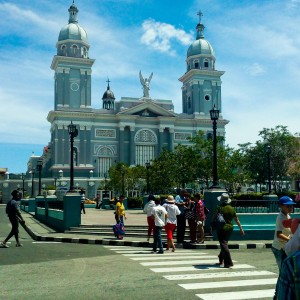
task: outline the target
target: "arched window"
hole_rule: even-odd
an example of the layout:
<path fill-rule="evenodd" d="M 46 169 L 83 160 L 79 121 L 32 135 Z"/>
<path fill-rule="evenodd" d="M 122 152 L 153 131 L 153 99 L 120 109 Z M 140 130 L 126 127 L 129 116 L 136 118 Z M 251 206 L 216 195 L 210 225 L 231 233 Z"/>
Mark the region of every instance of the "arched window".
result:
<path fill-rule="evenodd" d="M 191 107 L 191 98 L 189 96 L 188 99 L 187 103 L 189 110 Z"/>
<path fill-rule="evenodd" d="M 66 49 L 67 51 L 66 45 L 62 45 L 61 48 L 61 53 L 64 57 L 66 54 Z"/>
<path fill-rule="evenodd" d="M 106 146 L 102 146 L 99 150 L 97 154 L 98 158 L 98 164 L 97 168 L 98 172 L 98 177 L 104 177 L 104 174 L 108 174 L 108 172 L 113 162 L 113 152 L 111 148 Z"/>
<path fill-rule="evenodd" d="M 76 45 L 72 45 L 72 53 L 75 55 L 77 55 L 78 51 L 78 46 Z"/>
<path fill-rule="evenodd" d="M 82 56 L 83 58 L 87 58 L 87 52 L 88 54 L 87 50 L 87 49 L 88 48 L 84 47 L 82 49 Z"/>
<path fill-rule="evenodd" d="M 204 68 L 208 68 L 209 67 L 209 63 L 208 60 L 205 59 L 204 62 Z"/>
<path fill-rule="evenodd" d="M 136 164 L 139 165 L 143 166 L 147 163 L 145 162 L 150 162 L 155 156 L 155 147 L 157 144 L 157 137 L 155 133 L 152 130 L 148 129 L 142 129 L 137 132 L 135 136 L 136 152 Z"/>
<path fill-rule="evenodd" d="M 200 61 L 196 60 L 194 62 L 194 68 L 197 69 L 199 68 L 199 62 Z"/>

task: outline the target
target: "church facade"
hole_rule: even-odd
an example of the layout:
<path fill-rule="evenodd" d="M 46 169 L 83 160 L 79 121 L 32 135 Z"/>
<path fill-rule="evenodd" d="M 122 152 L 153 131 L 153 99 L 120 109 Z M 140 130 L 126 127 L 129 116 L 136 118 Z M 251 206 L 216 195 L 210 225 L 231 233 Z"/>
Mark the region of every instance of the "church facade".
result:
<path fill-rule="evenodd" d="M 91 79 L 94 60 L 89 57 L 90 46 L 86 31 L 78 24 L 78 10 L 74 2 L 68 9 L 70 22 L 61 29 L 56 46 L 57 52 L 52 61 L 51 68 L 54 73 L 54 109 L 48 113 L 47 119 L 51 125 L 51 139 L 42 156 L 43 162 L 43 177 L 59 178 L 62 171 L 67 177 L 70 169 L 70 146 L 68 126 L 71 122 L 77 126 L 78 134 L 74 141 L 74 176 L 84 178 L 97 177 L 102 178 L 107 175 L 109 168 L 116 163 L 121 162 L 131 165 L 144 165 L 159 156 L 164 147 L 171 151 L 179 144 L 189 145 L 188 137 L 193 137 L 200 129 L 208 135 L 212 133 L 212 124 L 209 111 L 214 107 L 220 111 L 217 134 L 225 137 L 225 125 L 229 122 L 222 117 L 221 85 L 221 77 L 225 72 L 215 70 L 215 56 L 213 48 L 204 36 L 204 26 L 201 21 L 201 14 L 196 29 L 196 38 L 189 47 L 187 52 L 185 73 L 178 79 L 182 82 L 182 113 L 174 113 L 174 106 L 171 100 L 163 100 L 151 98 L 150 88 L 152 73 L 149 78 L 144 78 L 141 71 L 138 75 L 144 91 L 140 98 L 126 97 L 116 100 L 108 79 L 107 89 L 102 96 L 102 109 L 93 108 L 91 96 Z M 34 167 L 35 159 L 31 159 L 28 164 L 28 170 Z"/>

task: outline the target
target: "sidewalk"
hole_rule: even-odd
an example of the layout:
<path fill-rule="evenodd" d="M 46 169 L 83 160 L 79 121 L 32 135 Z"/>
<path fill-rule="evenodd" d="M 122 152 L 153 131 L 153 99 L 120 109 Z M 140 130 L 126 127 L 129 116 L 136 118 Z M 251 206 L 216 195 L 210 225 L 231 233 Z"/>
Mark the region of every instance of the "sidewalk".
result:
<path fill-rule="evenodd" d="M 153 243 L 147 243 L 146 238 L 128 237 L 124 236 L 124 240 L 118 240 L 113 236 L 113 230 L 111 236 L 92 235 L 82 234 L 59 233 L 39 222 L 30 214 L 22 211 L 22 215 L 25 221 L 25 225 L 24 228 L 33 239 L 39 241 L 50 241 L 72 243 L 97 244 L 142 247 L 151 247 Z M 114 217 L 113 210 L 106 210 L 90 208 L 86 208 L 86 214 L 81 214 L 81 225 L 109 225 L 113 226 L 115 222 Z M 230 241 L 228 246 L 232 249 L 243 249 L 266 248 L 270 248 L 272 241 L 263 241 L 259 240 L 255 241 L 246 240 L 246 237 L 239 241 Z M 127 220 L 125 221 L 125 225 L 138 225 L 147 226 L 146 215 L 140 210 L 127 210 L 126 213 Z M 218 241 L 207 241 L 203 244 L 192 245 L 188 243 L 177 245 L 178 248 L 213 249 L 218 249 L 219 245 Z"/>

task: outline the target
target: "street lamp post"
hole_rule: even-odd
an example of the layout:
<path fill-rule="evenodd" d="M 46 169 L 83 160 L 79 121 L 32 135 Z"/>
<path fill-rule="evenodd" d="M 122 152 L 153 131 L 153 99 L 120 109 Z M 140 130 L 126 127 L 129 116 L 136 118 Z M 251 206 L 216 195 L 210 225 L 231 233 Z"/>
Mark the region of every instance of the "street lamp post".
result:
<path fill-rule="evenodd" d="M 30 172 L 31 174 L 32 185 L 31 188 L 31 198 L 35 197 L 34 196 L 34 178 L 35 172 L 33 168 L 32 168 Z"/>
<path fill-rule="evenodd" d="M 105 181 L 104 190 L 105 188 L 104 192 L 104 196 L 106 197 L 107 191 L 107 174 L 105 171 L 104 176 Z"/>
<path fill-rule="evenodd" d="M 25 174 L 23 173 L 21 174 L 22 184 L 22 198 L 24 198 L 24 194 L 25 184 Z"/>
<path fill-rule="evenodd" d="M 149 175 L 150 163 L 148 162 L 145 163 L 146 167 L 146 173 L 147 171 L 146 176 L 147 189 L 147 193 L 149 196 L 149 189 L 150 191 L 149 182 Z"/>
<path fill-rule="evenodd" d="M 266 148 L 268 163 L 268 193 L 271 194 L 271 154 L 270 156 L 271 152 L 271 146 L 269 145 L 267 145 Z"/>
<path fill-rule="evenodd" d="M 68 132 L 70 136 L 70 187 L 69 191 L 71 192 L 74 191 L 74 136 L 75 138 L 78 134 L 78 131 L 75 124 L 74 126 L 71 120 L 71 124 L 68 125 Z"/>
<path fill-rule="evenodd" d="M 219 110 L 215 109 L 215 105 L 210 111 L 210 117 L 213 122 L 213 184 L 211 188 L 218 188 L 218 179 L 217 160 L 217 137 L 216 132 L 217 126 L 217 122 L 219 118 Z"/>
<path fill-rule="evenodd" d="M 125 196 L 125 181 L 124 183 L 125 179 L 124 176 L 125 178 L 125 170 L 124 172 L 123 167 L 121 171 L 122 179 L 122 195 Z"/>
<path fill-rule="evenodd" d="M 38 193 L 38 195 L 41 195 L 41 173 L 43 164 L 43 160 L 41 159 L 39 159 L 37 163 L 37 167 L 39 178 Z"/>

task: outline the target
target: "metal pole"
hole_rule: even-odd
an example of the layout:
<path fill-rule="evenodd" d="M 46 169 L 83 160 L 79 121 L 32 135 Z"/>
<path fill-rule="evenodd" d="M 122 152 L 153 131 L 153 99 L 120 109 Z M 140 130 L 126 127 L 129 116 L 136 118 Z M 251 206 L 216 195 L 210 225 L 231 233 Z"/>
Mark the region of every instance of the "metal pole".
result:
<path fill-rule="evenodd" d="M 122 172 L 122 195 L 125 196 L 125 187 L 124 176 L 125 174 L 123 169 Z"/>
<path fill-rule="evenodd" d="M 39 179 L 38 191 L 38 195 L 41 195 L 41 172 L 42 166 L 40 165 L 38 165 Z"/>
<path fill-rule="evenodd" d="M 34 196 L 34 170 L 33 169 L 31 170 L 32 174 L 32 181 L 31 194 L 31 198 L 35 197 Z"/>
<path fill-rule="evenodd" d="M 268 191 L 270 195 L 271 193 L 271 156 L 270 158 L 271 147 L 269 146 L 267 146 L 267 150 L 268 164 L 268 179 L 269 191 Z"/>
<path fill-rule="evenodd" d="M 217 135 L 216 137 L 217 121 L 215 120 L 213 120 L 213 186 L 211 187 L 217 187 L 218 185 L 218 178 L 217 161 Z"/>
<path fill-rule="evenodd" d="M 71 150 L 70 157 L 70 191 L 73 191 L 74 189 L 74 153 L 73 149 L 74 137 L 73 133 L 70 133 L 70 152 Z"/>

